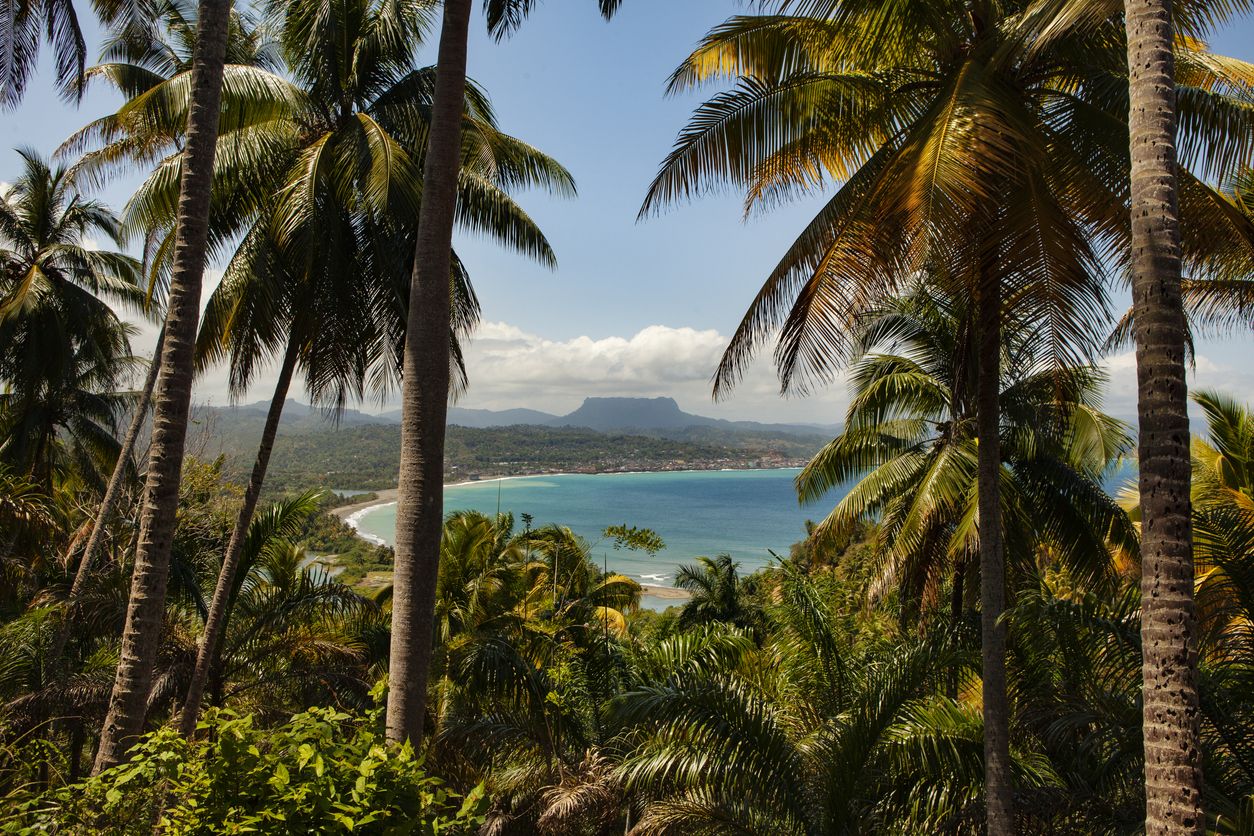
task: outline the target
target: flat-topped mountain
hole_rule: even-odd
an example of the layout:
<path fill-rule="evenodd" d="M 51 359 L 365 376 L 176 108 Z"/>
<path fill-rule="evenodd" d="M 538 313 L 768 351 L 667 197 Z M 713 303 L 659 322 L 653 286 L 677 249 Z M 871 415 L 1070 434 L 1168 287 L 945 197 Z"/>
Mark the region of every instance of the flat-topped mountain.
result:
<path fill-rule="evenodd" d="M 554 419 L 554 423 L 606 431 L 626 428 L 645 429 L 676 429 L 692 426 L 704 426 L 715 422 L 711 419 L 683 412 L 673 398 L 589 397 L 573 412 L 561 418 Z"/>
<path fill-rule="evenodd" d="M 633 431 L 649 434 L 666 433 L 706 428 L 761 433 L 782 433 L 796 435 L 831 435 L 836 427 L 813 424 L 778 424 L 718 419 L 686 412 L 670 397 L 643 398 L 639 397 L 587 397 L 579 408 L 563 417 L 526 409 L 515 409 L 499 411 L 457 408 L 449 408 L 449 423 L 469 427 L 493 427 L 525 424 L 587 428 L 603 432 Z"/>

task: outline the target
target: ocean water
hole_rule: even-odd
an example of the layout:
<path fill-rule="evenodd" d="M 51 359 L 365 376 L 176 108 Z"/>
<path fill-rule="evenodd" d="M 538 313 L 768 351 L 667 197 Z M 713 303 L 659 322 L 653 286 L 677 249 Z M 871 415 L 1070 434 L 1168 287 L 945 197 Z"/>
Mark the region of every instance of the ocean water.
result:
<path fill-rule="evenodd" d="M 488 481 L 448 487 L 445 491 L 445 512 L 468 508 L 490 514 L 500 511 L 514 513 L 518 531 L 522 529 L 521 513 L 531 513 L 534 528 L 553 522 L 567 526 L 591 543 L 594 558 L 611 569 L 646 583 L 673 586 L 676 567 L 700 555 L 730 554 L 747 574 L 769 563 L 771 550 L 786 556 L 791 544 L 803 538 L 806 519 L 822 519 L 840 495 L 834 491 L 829 502 L 800 507 L 793 486 L 797 469 L 752 470 L 541 476 Z M 665 541 L 667 547 L 656 555 L 616 550 L 601 534 L 605 527 L 618 524 L 651 528 Z M 394 536 L 396 507 L 390 503 L 356 515 L 355 523 L 362 533 L 391 545 Z"/>
<path fill-rule="evenodd" d="M 786 557 L 790 546 L 803 538 L 806 519 L 821 520 L 846 492 L 848 485 L 832 490 L 822 501 L 800 507 L 792 484 L 798 469 L 751 470 L 543 476 L 493 480 L 445 488 L 445 512 L 468 508 L 486 513 L 513 512 L 519 532 L 523 512 L 532 514 L 536 528 L 552 522 L 568 526 L 592 545 L 593 558 L 612 569 L 647 584 L 672 587 L 677 567 L 701 555 L 731 554 L 745 575 L 771 562 L 771 551 Z M 601 534 L 605 527 L 617 524 L 653 528 L 665 542 L 667 547 L 656 555 L 616 550 Z M 362 534 L 390 546 L 395 535 L 395 503 L 368 508 L 350 518 Z M 1106 489 L 1115 493 L 1137 473 L 1131 461 L 1107 476 Z M 673 602 L 646 596 L 645 606 L 661 610 Z"/>

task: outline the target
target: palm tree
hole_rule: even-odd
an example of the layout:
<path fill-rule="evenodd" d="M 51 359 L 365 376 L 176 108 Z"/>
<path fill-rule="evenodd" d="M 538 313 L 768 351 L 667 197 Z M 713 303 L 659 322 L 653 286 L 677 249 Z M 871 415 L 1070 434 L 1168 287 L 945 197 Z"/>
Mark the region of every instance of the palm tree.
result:
<path fill-rule="evenodd" d="M 181 177 L 164 341 L 154 399 L 153 429 L 130 598 L 116 678 L 93 770 L 95 774 L 120 762 L 142 728 L 162 622 L 189 409 L 201 286 L 207 253 L 209 212 L 230 11 L 230 0 L 201 0 L 196 51 L 192 61 L 191 91 Z"/>
<path fill-rule="evenodd" d="M 184 149 L 192 65 L 198 38 L 198 6 L 196 0 L 157 0 L 153 1 L 154 25 L 136 25 L 120 28 L 102 46 L 100 62 L 84 71 L 84 86 L 103 83 L 125 98 L 126 103 L 117 111 L 94 120 L 74 133 L 57 150 L 58 157 L 76 157 L 73 168 L 78 176 L 104 182 L 131 168 L 148 169 L 178 156 Z M 240 87 L 250 76 L 230 68 L 238 66 L 277 70 L 281 63 L 267 29 L 245 12 L 233 9 L 228 27 L 224 95 L 229 99 L 240 99 Z M 143 231 L 149 248 L 164 252 L 164 259 L 152 259 L 150 270 L 162 266 L 168 275 L 171 241 L 163 244 L 153 241 L 153 229 Z M 150 292 L 160 296 L 167 288 L 150 275 Z M 158 232 L 168 233 L 168 217 Z M 163 105 L 172 106 L 171 110 L 153 112 Z M 173 184 L 176 200 L 178 183 Z"/>
<path fill-rule="evenodd" d="M 93 248 L 89 239 L 96 234 L 118 243 L 121 237 L 119 222 L 105 206 L 80 194 L 74 176 L 62 168 L 52 169 L 33 150 L 18 149 L 24 163 L 22 174 L 0 201 L 0 379 L 12 390 L 4 396 L 7 432 L 2 455 L 7 462 L 51 489 L 60 428 L 72 428 L 81 453 L 91 446 L 96 455 L 75 457 L 89 485 L 99 480 L 98 472 L 113 447 L 112 430 L 120 404 L 115 392 L 130 360 L 129 332 L 109 306 L 108 299 L 139 307 L 144 295 L 138 290 L 139 264 L 120 252 Z"/>
<path fill-rule="evenodd" d="M 5 0 L 0 28 L 0 107 L 13 107 L 20 101 L 30 78 L 37 67 L 41 44 L 46 36 L 53 50 L 57 85 L 62 96 L 75 99 L 81 96 L 87 51 L 76 8 L 72 0 Z M 148 0 L 92 0 L 92 6 L 101 22 L 109 26 L 138 26 L 151 19 L 152 13 Z"/>
<path fill-rule="evenodd" d="M 343 55 L 312 47 L 333 37 L 321 3 L 287 4 L 280 40 L 284 58 L 302 87 L 254 106 L 265 115 L 245 142 L 269 149 L 261 171 L 248 178 L 251 192 L 278 196 L 261 207 L 209 308 L 201 340 L 205 362 L 231 352 L 233 390 L 245 389 L 260 358 L 275 350 L 283 358 L 256 462 L 222 571 L 182 719 L 185 734 L 194 729 L 203 686 L 221 633 L 226 599 L 240 547 L 258 498 L 288 388 L 298 364 L 304 368 L 309 393 L 338 407 L 350 396 L 362 397 L 369 382 L 381 391 L 395 378 L 406 317 L 398 301 L 408 297 L 409 263 L 388 254 L 406 248 L 421 187 L 415 178 L 430 100 L 430 72 L 413 66 L 414 45 L 422 30 L 424 8 L 361 0 L 336 0 L 337 36 L 350 45 Z M 549 264 L 553 256 L 541 232 L 502 189 L 517 183 L 542 185 L 559 192 L 574 189 L 568 173 L 548 157 L 498 131 L 485 98 L 473 89 L 465 104 L 467 162 L 458 185 L 461 221 Z M 452 365 L 464 380 L 458 345 L 478 321 L 478 304 L 460 262 L 454 262 L 450 285 L 456 309 L 450 334 Z M 290 102 L 300 103 L 288 121 L 268 118 Z M 272 185 L 257 188 L 271 170 L 282 172 Z M 247 207 L 249 198 L 227 202 Z"/>
<path fill-rule="evenodd" d="M 461 138 L 471 0 L 447 0 L 444 5 L 423 180 L 424 192 L 418 220 L 403 361 L 401 454 L 398 497 L 392 645 L 387 718 L 387 737 L 394 742 L 422 740 L 427 680 L 431 662 L 432 622 L 439 557 L 439 540 L 443 511 L 443 451 L 449 389 L 448 334 L 452 314 L 446 278 L 450 268 L 452 236 L 457 213 L 457 188 L 463 144 Z M 488 29 L 501 37 L 520 24 L 533 5 L 533 0 L 490 0 L 486 5 Z M 602 13 L 609 18 L 622 0 L 597 0 Z"/>
<path fill-rule="evenodd" d="M 31 575 L 35 562 L 27 559 L 35 550 L 33 545 L 53 541 L 58 530 L 53 500 L 28 479 L 4 467 L 0 467 L 0 524 L 6 533 L 0 545 L 0 577 L 3 581 L 3 593 L 0 597 L 0 612 L 7 616 L 20 612 L 25 600 L 23 589 Z"/>
<path fill-rule="evenodd" d="M 131 99 L 156 95 L 155 88 L 189 82 L 196 32 L 196 6 L 191 0 L 161 0 L 152 10 L 154 19 L 162 21 L 160 32 L 150 25 L 131 25 L 123 28 L 103 49 L 107 62 L 89 68 L 84 75 L 84 86 L 99 78 Z M 76 133 L 57 150 L 63 156 L 85 151 L 71 169 L 76 178 L 102 182 L 126 164 L 141 166 L 182 151 L 182 135 L 186 126 L 185 107 L 179 120 L 170 119 L 164 124 L 147 117 L 143 110 L 125 107 L 118 113 L 97 119 Z M 149 368 L 114 468 L 87 538 L 67 602 L 72 607 L 82 593 L 128 474 L 135 472 L 134 449 L 149 411 L 159 369 L 165 330 L 159 333 Z M 148 303 L 151 309 L 159 308 L 167 288 L 172 231 L 166 225 L 158 229 L 144 229 Z M 229 64 L 270 65 L 268 43 L 237 12 L 230 26 L 226 59 Z M 58 648 L 69 633 L 63 633 L 57 644 Z"/>
<path fill-rule="evenodd" d="M 76 339 L 68 349 L 68 357 L 58 358 L 59 376 L 42 378 L 34 384 L 0 395 L 0 462 L 28 475 L 50 492 L 54 482 L 73 482 L 93 490 L 103 487 L 103 474 L 110 470 L 118 454 L 118 443 L 115 437 L 117 417 L 123 412 L 129 395 L 118 391 L 120 380 L 133 362 L 129 344 L 130 329 L 119 323 L 114 329 L 95 328 L 88 339 Z"/>
<path fill-rule="evenodd" d="M 1254 769 L 1242 753 L 1250 751 L 1252 719 L 1246 694 L 1254 657 L 1254 519 L 1254 410 L 1216 391 L 1198 391 L 1191 398 L 1201 407 L 1206 421 L 1206 436 L 1193 438 L 1191 491 L 1193 550 L 1196 578 L 1195 591 L 1199 620 L 1201 739 L 1205 761 L 1206 798 L 1218 832 L 1238 833 L 1254 824 L 1254 805 L 1250 804 L 1248 787 L 1254 782 Z"/>
<path fill-rule="evenodd" d="M 611 702 L 610 713 L 629 747 L 615 772 L 643 808 L 636 826 L 640 832 L 790 834 L 947 830 L 970 817 L 980 798 L 980 718 L 977 710 L 934 694 L 953 668 L 968 670 L 971 660 L 955 653 L 946 636 L 932 636 L 885 650 L 854 650 L 812 579 L 785 569 L 770 614 L 770 638 L 760 651 L 739 632 L 684 633 L 661 642 L 641 665 L 642 681 Z M 1024 784 L 1036 784 L 1029 758 L 1016 765 Z"/>
<path fill-rule="evenodd" d="M 850 328 L 859 311 L 904 285 L 918 271 L 929 267 L 978 301 L 981 332 L 972 349 L 979 364 L 975 395 L 981 523 L 981 587 L 990 833 L 1009 833 L 1012 821 L 1004 679 L 1004 541 L 999 513 L 999 365 L 1003 332 L 1011 328 L 1039 334 L 1057 370 L 1086 361 L 1096 350 L 1095 330 L 1106 320 L 1102 255 L 1126 240 L 1126 192 L 1112 172 L 1126 171 L 1126 148 L 1119 142 L 1127 103 L 1120 97 L 1126 66 L 1117 22 L 1104 11 L 1060 12 L 1049 6 L 1017 3 L 991 10 L 979 4 L 868 6 L 823 0 L 781 4 L 798 14 L 735 18 L 713 32 L 671 78 L 674 91 L 716 78 L 737 79 L 737 89 L 717 95 L 699 108 L 655 180 L 642 212 L 702 192 L 721 179 L 746 188 L 749 210 L 823 186 L 829 176 L 842 186 L 773 270 L 734 336 L 715 377 L 715 396 L 728 392 L 758 347 L 779 330 L 775 359 L 786 391 L 828 381 L 848 354 Z M 1198 139 L 1242 156 L 1227 130 L 1203 116 L 1196 121 Z M 1203 87 L 1199 112 L 1215 100 Z M 1200 53 L 1188 58 L 1193 67 L 1208 64 Z M 1096 72 L 1107 81 L 1081 84 Z"/>
<path fill-rule="evenodd" d="M 285 717 L 290 707 L 331 701 L 364 703 L 371 683 L 367 678 L 371 659 L 352 634 L 359 619 L 369 619 L 377 613 L 377 606 L 328 574 L 290 539 L 299 535 L 301 523 L 318 508 L 321 492 L 309 492 L 265 507 L 252 519 L 229 595 L 220 652 L 215 655 L 208 679 L 211 704 L 222 706 L 228 701 L 264 716 Z M 187 673 L 192 677 L 199 654 L 190 654 Z M 206 577 L 213 584 L 214 574 Z"/>
<path fill-rule="evenodd" d="M 722 622 L 746 629 L 755 626 L 757 618 L 752 606 L 744 600 L 747 583 L 738 576 L 738 564 L 733 561 L 730 555 L 723 554 L 713 558 L 699 556 L 695 565 L 681 565 L 676 575 L 676 586 L 691 592 L 691 597 L 683 604 L 677 625 L 683 630 L 696 625 Z"/>
<path fill-rule="evenodd" d="M 1249 408 L 1218 391 L 1195 391 L 1190 398 L 1202 409 L 1207 427 L 1206 437 L 1195 436 L 1192 441 L 1192 467 L 1191 494 L 1194 566 L 1196 575 L 1195 594 L 1199 614 L 1200 642 L 1204 647 L 1233 649 L 1249 641 L 1249 623 L 1243 618 L 1247 605 L 1249 574 L 1254 565 L 1254 417 Z"/>
<path fill-rule="evenodd" d="M 515 533 L 511 515 L 491 517 L 474 512 L 456 512 L 447 518 L 443 531 L 436 615 L 437 645 L 432 668 L 431 706 L 432 758 L 452 770 L 467 771 L 485 782 L 495 800 L 485 825 L 491 832 L 530 832 L 566 824 L 583 829 L 604 818 L 615 822 L 621 810 L 622 792 L 609 770 L 610 731 L 600 719 L 599 706 L 622 688 L 627 662 L 624 650 L 628 614 L 638 606 L 640 586 L 624 576 L 602 572 L 591 559 L 588 544 L 558 525 Z"/>
<path fill-rule="evenodd" d="M 1131 272 L 1138 379 L 1139 472 L 1142 524 L 1142 633 L 1144 697 L 1144 730 L 1147 834 L 1204 833 L 1197 671 L 1196 616 L 1194 607 L 1189 494 L 1190 461 L 1185 354 L 1186 333 L 1181 293 L 1181 245 L 1176 174 L 1177 119 L 1172 4 L 1163 0 L 1124 0 L 1129 76 L 1129 131 L 1131 162 Z"/>
<path fill-rule="evenodd" d="M 841 435 L 821 450 L 796 479 L 800 500 L 813 503 L 838 486 L 851 486 L 814 534 L 818 536 L 849 534 L 862 522 L 879 522 L 873 548 L 879 561 L 869 594 L 877 598 L 893 587 L 901 592 L 903 614 L 935 608 L 947 579 L 951 590 L 950 620 L 957 624 L 963 616 L 966 577 L 979 549 L 977 498 L 978 459 L 974 396 L 977 373 L 970 343 L 976 338 L 970 306 L 924 284 L 862 315 L 857 323 L 851 378 L 852 398 Z M 1042 363 L 1040 345 L 1025 335 L 1010 332 L 1004 342 L 1001 386 L 1002 512 L 1012 563 L 1022 577 L 1035 578 L 1039 558 L 1046 553 L 1086 588 L 1097 589 L 1114 581 L 1107 542 L 1134 553 L 1137 535 L 1120 506 L 1103 490 L 1103 484 L 1133 445 L 1124 425 L 1100 412 L 1101 373 L 1091 368 L 1075 368 L 1060 377 Z"/>

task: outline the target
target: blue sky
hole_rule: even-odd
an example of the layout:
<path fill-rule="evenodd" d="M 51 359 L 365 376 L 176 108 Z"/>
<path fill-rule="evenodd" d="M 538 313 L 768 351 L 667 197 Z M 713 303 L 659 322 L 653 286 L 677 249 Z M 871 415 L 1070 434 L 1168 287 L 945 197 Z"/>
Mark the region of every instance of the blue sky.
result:
<path fill-rule="evenodd" d="M 503 128 L 552 154 L 573 172 L 580 197 L 567 201 L 536 193 L 520 195 L 520 202 L 539 221 L 556 250 L 560 268 L 551 272 L 476 238 L 459 237 L 456 248 L 468 264 L 483 304 L 485 324 L 470 351 L 471 390 L 460 403 L 473 407 L 527 406 L 554 412 L 573 410 L 585 394 L 673 395 L 690 411 L 727 417 L 836 422 L 847 397 L 842 383 L 804 399 L 781 400 L 765 365 L 751 374 L 729 402 L 710 403 L 708 381 L 720 352 L 768 270 L 819 204 L 819 196 L 744 221 L 739 196 L 729 193 L 705 197 L 639 223 L 635 219 L 647 186 L 699 96 L 664 97 L 665 79 L 706 30 L 745 6 L 728 0 L 629 0 L 612 23 L 602 21 L 592 0 L 546 0 L 514 37 L 499 44 L 488 38 L 477 18 L 470 53 L 470 74 L 490 92 Z M 89 119 L 107 112 L 119 102 L 104 91 L 93 92 L 77 110 L 56 99 L 46 67 L 19 108 L 0 119 L 0 179 L 11 177 L 18 167 L 11 148 L 23 144 L 49 151 Z M 1254 378 L 1243 355 L 1247 341 L 1204 342 L 1198 364 L 1198 383 L 1225 386 L 1246 399 L 1254 399 Z M 1112 359 L 1111 410 L 1122 415 L 1134 411 L 1132 366 L 1125 356 Z M 1242 19 L 1213 40 L 1215 50 L 1254 61 L 1254 24 Z M 196 390 L 199 399 L 225 403 L 224 371 L 208 373 Z M 102 194 L 120 208 L 135 180 L 119 180 Z M 244 400 L 267 398 L 264 378 Z"/>

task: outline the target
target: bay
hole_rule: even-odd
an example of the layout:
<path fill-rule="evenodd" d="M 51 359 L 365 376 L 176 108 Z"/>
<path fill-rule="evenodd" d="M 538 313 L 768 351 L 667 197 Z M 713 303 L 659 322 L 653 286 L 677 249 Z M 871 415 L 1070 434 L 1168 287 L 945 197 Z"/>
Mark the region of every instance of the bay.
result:
<path fill-rule="evenodd" d="M 797 469 L 558 475 L 503 479 L 449 486 L 445 490 L 445 513 L 468 508 L 489 514 L 499 511 L 514 513 L 517 530 L 522 531 L 522 513 L 532 514 L 534 527 L 554 523 L 566 526 L 589 542 L 596 561 L 644 583 L 672 586 L 677 566 L 702 555 L 731 554 L 746 574 L 769 564 L 772 552 L 787 556 L 790 545 L 804 538 L 806 519 L 821 519 L 844 492 L 835 490 L 827 502 L 800 507 L 793 484 Z M 667 547 L 656 555 L 616 550 L 601 533 L 607 526 L 619 524 L 651 528 L 662 537 Z M 354 521 L 361 533 L 390 545 L 394 538 L 396 509 L 394 503 L 359 512 Z"/>
<path fill-rule="evenodd" d="M 446 486 L 445 512 L 466 509 L 492 514 L 498 511 L 515 514 L 516 530 L 522 531 L 522 513 L 532 514 L 534 528 L 553 523 L 567 526 L 590 543 L 596 562 L 648 585 L 673 586 L 677 567 L 700 555 L 731 554 L 746 575 L 772 562 L 771 551 L 785 557 L 791 545 L 805 537 L 805 520 L 821 520 L 847 492 L 849 485 L 840 486 L 817 503 L 799 506 L 793 483 L 799 469 L 746 470 L 597 474 L 571 474 L 512 478 Z M 602 534 L 605 527 L 618 524 L 651 528 L 663 538 L 667 547 L 656 555 L 616 550 Z M 395 531 L 395 502 L 366 509 L 350 518 L 364 536 L 391 546 Z M 1106 489 L 1114 494 L 1136 477 L 1135 463 L 1125 461 L 1104 479 Z M 646 596 L 643 604 L 657 610 L 676 602 Z"/>

